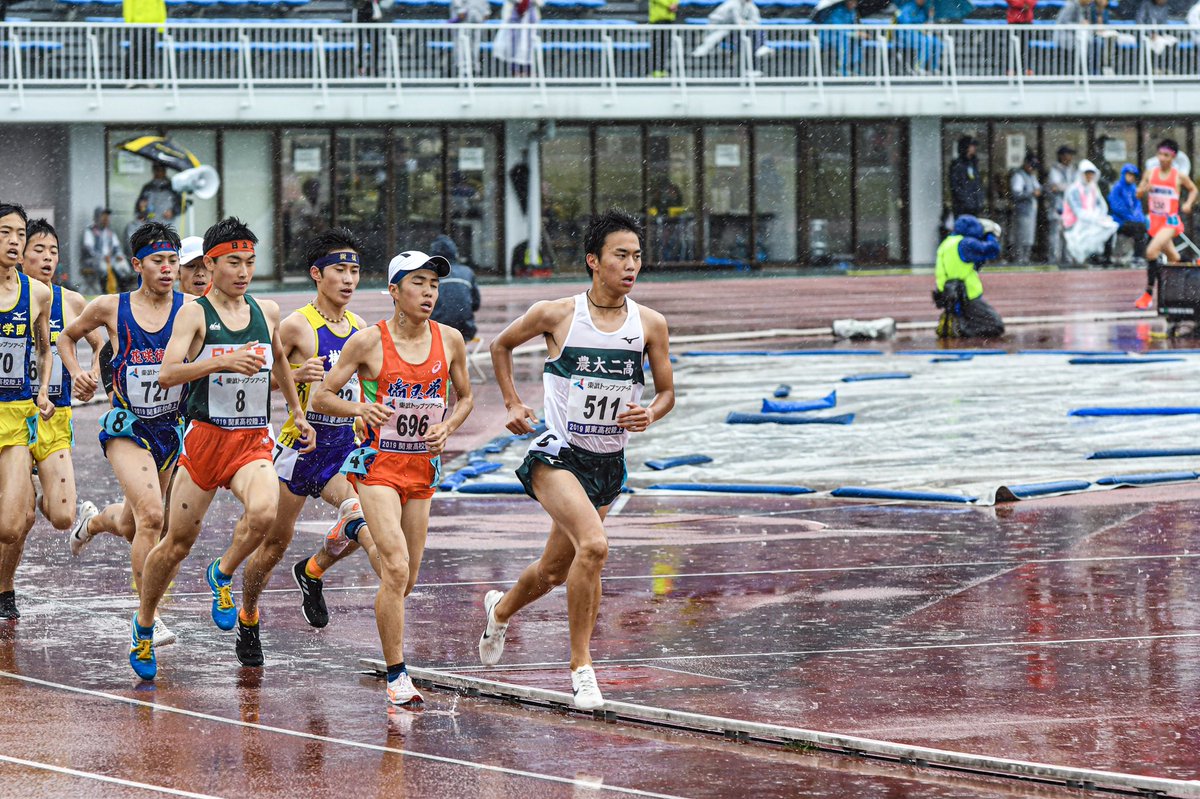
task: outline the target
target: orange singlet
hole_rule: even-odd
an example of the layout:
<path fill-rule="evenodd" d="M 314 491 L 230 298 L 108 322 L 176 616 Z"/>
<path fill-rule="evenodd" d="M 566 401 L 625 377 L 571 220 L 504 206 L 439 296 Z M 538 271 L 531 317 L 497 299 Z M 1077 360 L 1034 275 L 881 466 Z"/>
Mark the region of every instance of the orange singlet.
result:
<path fill-rule="evenodd" d="M 365 485 L 387 485 L 397 491 L 403 503 L 411 499 L 429 499 L 433 494 L 436 483 L 440 478 L 440 457 L 430 457 L 424 438 L 430 426 L 440 423 L 445 417 L 449 372 L 439 325 L 430 321 L 431 343 L 429 355 L 422 364 L 410 364 L 399 356 L 387 325 L 387 319 L 377 324 L 381 332 L 382 368 L 375 380 L 361 382 L 366 401 L 383 403 L 391 410 L 391 417 L 382 426 L 368 429 L 368 445 L 378 451 L 365 476 L 357 479 Z"/>
<path fill-rule="evenodd" d="M 1178 168 L 1172 165 L 1172 169 L 1166 176 L 1162 175 L 1160 166 L 1155 166 L 1150 176 L 1150 186 L 1148 198 L 1149 220 L 1149 234 L 1152 238 L 1157 232 L 1165 227 L 1173 228 L 1176 236 L 1184 231 L 1184 226 L 1179 211 L 1180 201 Z"/>

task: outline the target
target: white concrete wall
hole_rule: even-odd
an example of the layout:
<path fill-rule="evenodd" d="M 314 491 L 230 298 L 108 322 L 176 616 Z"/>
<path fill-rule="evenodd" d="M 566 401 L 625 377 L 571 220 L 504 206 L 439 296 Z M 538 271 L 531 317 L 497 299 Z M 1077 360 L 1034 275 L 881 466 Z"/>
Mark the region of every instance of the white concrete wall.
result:
<path fill-rule="evenodd" d="M 910 119 L 909 140 L 909 194 L 908 203 L 910 234 L 910 259 L 913 264 L 932 264 L 939 241 L 938 230 L 943 199 L 943 183 L 945 168 L 941 163 L 941 121 L 939 117 L 922 116 Z"/>

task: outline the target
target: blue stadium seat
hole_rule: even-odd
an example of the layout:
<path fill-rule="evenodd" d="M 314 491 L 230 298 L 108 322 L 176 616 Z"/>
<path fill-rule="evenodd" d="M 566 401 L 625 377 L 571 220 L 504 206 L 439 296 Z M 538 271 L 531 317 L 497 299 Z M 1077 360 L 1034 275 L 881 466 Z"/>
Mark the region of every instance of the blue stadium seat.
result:
<path fill-rule="evenodd" d="M 29 40 L 20 42 L 20 47 L 21 51 L 30 50 L 44 52 L 54 52 L 63 50 L 64 46 L 61 42 L 45 40 Z M 0 49 L 7 49 L 11 47 L 10 40 L 4 39 L 0 41 Z"/>

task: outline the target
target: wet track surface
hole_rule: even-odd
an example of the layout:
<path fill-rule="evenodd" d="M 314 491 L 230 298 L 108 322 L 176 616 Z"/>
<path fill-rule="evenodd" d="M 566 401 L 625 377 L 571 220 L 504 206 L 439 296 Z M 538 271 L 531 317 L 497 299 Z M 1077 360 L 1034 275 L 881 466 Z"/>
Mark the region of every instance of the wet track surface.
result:
<path fill-rule="evenodd" d="M 987 508 L 948 508 L 799 498 L 633 495 L 610 520 L 610 552 L 594 652 L 601 687 L 609 699 L 1024 760 L 1188 780 L 1199 772 L 1200 607 L 1193 576 L 1200 545 L 1200 485 L 1109 492 Z M 423 713 L 385 709 L 383 682 L 359 673 L 358 658 L 379 656 L 373 613 L 375 579 L 361 554 L 338 565 L 325 578 L 332 623 L 320 632 L 305 625 L 287 566 L 315 550 L 335 511 L 311 502 L 262 603 L 265 669 L 241 669 L 233 652 L 233 636 L 213 627 L 201 570 L 224 548 L 239 510 L 231 496 L 220 495 L 162 610 L 181 640 L 159 650 L 160 676 L 153 686 L 138 684 L 127 664 L 128 620 L 134 608 L 125 542 L 100 536 L 75 560 L 64 537 L 39 520 L 16 581 L 22 620 L 0 627 L 0 796 L 148 796 L 153 788 L 99 781 L 96 774 L 171 791 L 220 796 L 595 796 L 648 793 L 680 796 L 957 797 L 1085 795 L 1065 789 L 821 753 L 742 744 L 429 691 Z M 565 594 L 558 590 L 513 620 L 502 665 L 484 670 L 476 656 L 484 591 L 509 584 L 540 550 L 547 523 L 538 505 L 524 498 L 438 498 L 420 583 L 408 602 L 407 662 L 562 691 L 569 689 Z M 80 495 L 100 503 L 116 498 L 115 482 L 94 441 L 99 405 L 76 409 Z M 494 398 L 486 399 L 479 428 L 463 430 L 463 450 L 499 433 Z M 1021 333 L 1056 342 L 1111 339 L 1112 327 Z"/>

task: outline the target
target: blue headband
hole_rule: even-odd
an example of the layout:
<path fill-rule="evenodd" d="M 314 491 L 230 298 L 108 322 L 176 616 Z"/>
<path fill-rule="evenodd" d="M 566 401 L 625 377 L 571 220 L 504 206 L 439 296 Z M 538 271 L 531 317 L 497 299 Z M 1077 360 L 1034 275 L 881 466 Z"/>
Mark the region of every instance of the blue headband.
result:
<path fill-rule="evenodd" d="M 142 260 L 152 254 L 159 253 L 178 253 L 176 246 L 168 241 L 160 240 L 147 245 L 136 252 L 134 256 L 137 260 Z"/>
<path fill-rule="evenodd" d="M 346 263 L 358 265 L 360 264 L 358 253 L 352 252 L 340 251 L 323 256 L 314 262 L 312 266 L 322 269 L 327 266 L 342 263 Z"/>

